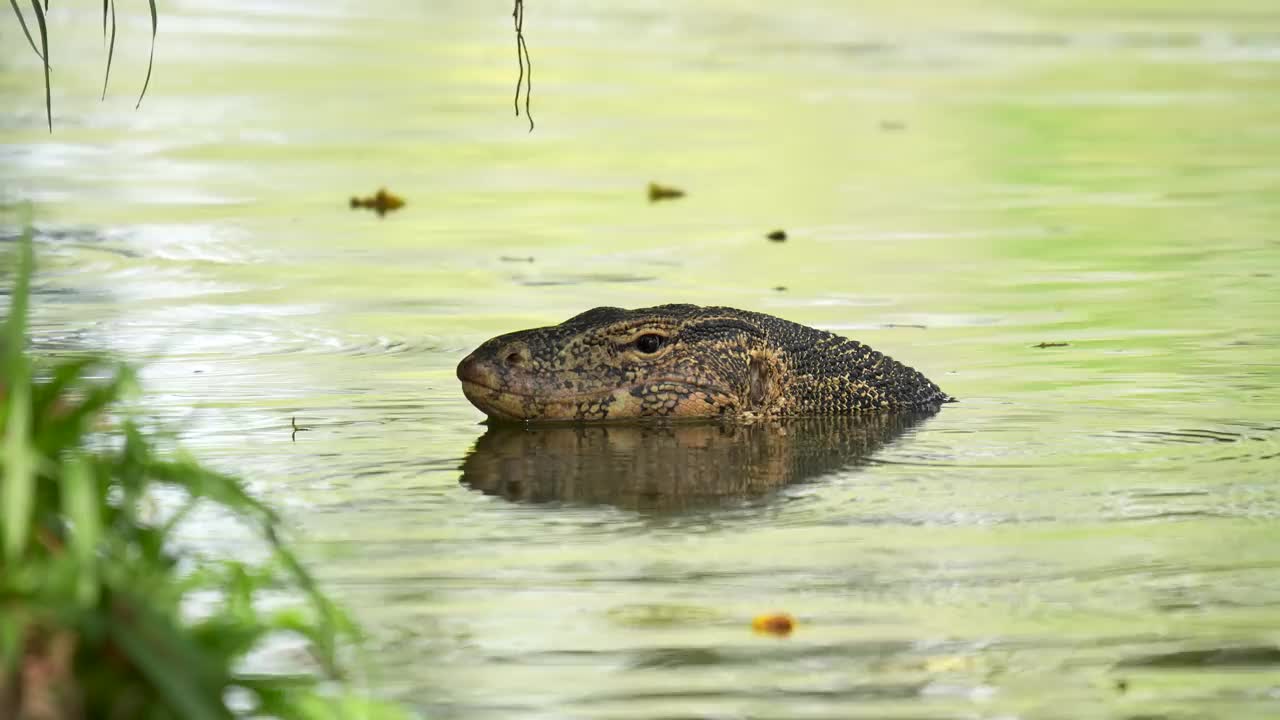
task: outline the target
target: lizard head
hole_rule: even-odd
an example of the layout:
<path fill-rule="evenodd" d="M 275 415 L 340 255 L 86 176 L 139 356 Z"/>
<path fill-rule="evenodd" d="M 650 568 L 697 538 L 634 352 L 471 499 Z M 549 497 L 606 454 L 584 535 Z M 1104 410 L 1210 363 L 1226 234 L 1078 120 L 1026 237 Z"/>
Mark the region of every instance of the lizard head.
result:
<path fill-rule="evenodd" d="M 630 311 L 612 307 L 597 307 L 557 325 L 504 334 L 484 343 L 459 363 L 457 373 L 467 399 L 492 419 L 511 421 L 601 421 L 653 417 L 711 417 L 747 409 L 770 392 L 761 381 L 762 355 L 766 350 L 765 332 L 749 313 L 723 308 L 688 305 L 667 305 Z"/>

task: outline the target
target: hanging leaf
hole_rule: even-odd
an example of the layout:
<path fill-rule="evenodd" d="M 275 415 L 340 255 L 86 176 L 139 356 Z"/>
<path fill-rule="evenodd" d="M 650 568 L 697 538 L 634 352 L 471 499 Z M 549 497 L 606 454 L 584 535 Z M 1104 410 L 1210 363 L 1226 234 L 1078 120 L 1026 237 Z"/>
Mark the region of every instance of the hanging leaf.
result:
<path fill-rule="evenodd" d="M 46 112 L 49 131 L 52 132 L 51 98 L 50 71 L 47 30 L 45 16 L 45 11 L 41 7 L 38 0 L 32 0 L 33 9 L 36 15 L 41 42 L 42 53 L 38 53 L 42 59 L 44 72 L 44 83 L 46 98 Z"/>
<path fill-rule="evenodd" d="M 36 45 L 30 33 L 23 14 L 16 0 L 10 0 L 14 12 L 17 17 L 22 30 L 31 48 L 43 62 L 44 56 Z"/>
<path fill-rule="evenodd" d="M 153 66 L 155 43 L 157 28 L 157 13 L 155 0 L 149 0 L 152 30 L 151 45 L 146 78 L 138 101 L 135 109 L 139 108 L 148 88 Z"/>
<path fill-rule="evenodd" d="M 116 35 L 116 18 L 114 2 L 111 0 L 104 0 L 103 9 L 103 22 L 104 38 L 106 37 L 107 31 L 107 21 L 108 7 L 110 11 L 110 34 L 108 48 L 108 55 L 106 65 L 102 96 L 102 100 L 105 100 L 113 58 L 114 46 Z"/>

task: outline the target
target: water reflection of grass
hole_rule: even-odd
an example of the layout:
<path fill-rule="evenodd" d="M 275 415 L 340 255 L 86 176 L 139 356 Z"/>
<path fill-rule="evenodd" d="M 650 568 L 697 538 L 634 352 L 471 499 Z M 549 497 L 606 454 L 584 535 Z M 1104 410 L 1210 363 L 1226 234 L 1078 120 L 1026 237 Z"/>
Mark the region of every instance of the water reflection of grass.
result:
<path fill-rule="evenodd" d="M 32 267 L 30 232 L 19 246 L 20 258 L 0 341 L 0 645 L 0 717 L 59 720 L 87 717 L 137 717 L 203 719 L 242 717 L 315 718 L 402 716 L 399 711 L 329 691 L 328 680 L 340 677 L 339 654 L 355 640 L 355 628 L 320 590 L 279 535 L 279 516 L 246 492 L 240 480 L 211 470 L 173 450 L 121 408 L 136 383 L 134 370 L 102 354 L 89 354 L 45 364 L 27 354 L 26 322 Z M 209 560 L 178 544 L 175 529 L 197 508 L 211 508 L 255 531 L 270 560 L 261 564 Z M 299 640 L 307 655 L 292 674 L 262 674 L 247 670 L 255 655 Z M 300 604 L 264 608 L 266 594 L 302 599 Z"/>

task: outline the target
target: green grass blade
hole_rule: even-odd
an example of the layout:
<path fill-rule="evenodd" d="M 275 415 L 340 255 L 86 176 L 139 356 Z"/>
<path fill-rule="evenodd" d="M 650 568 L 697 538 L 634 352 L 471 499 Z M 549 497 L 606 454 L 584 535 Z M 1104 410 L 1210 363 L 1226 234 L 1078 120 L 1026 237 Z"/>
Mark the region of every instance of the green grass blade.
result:
<path fill-rule="evenodd" d="M 18 5 L 17 0 L 10 0 L 14 12 L 18 19 L 21 28 L 31 48 L 43 62 L 44 57 L 35 43 L 30 33 L 23 14 Z"/>
<path fill-rule="evenodd" d="M 176 460 L 162 460 L 150 458 L 145 469 L 150 481 L 174 485 L 184 489 L 194 498 L 204 498 L 216 503 L 235 513 L 272 526 L 280 520 L 270 507 L 248 494 L 238 478 L 205 469 L 192 460 L 180 457 Z"/>
<path fill-rule="evenodd" d="M 25 381 L 10 389 L 4 446 L 4 467 L 3 486 L 0 499 L 4 533 L 3 537 L 4 555 L 7 564 L 14 564 L 25 551 L 30 532 L 35 494 L 36 472 L 36 455 L 28 443 L 30 419 L 29 387 Z"/>
<path fill-rule="evenodd" d="M 356 637 L 359 631 L 343 611 L 324 595 L 311 575 L 281 541 L 272 525 L 267 525 L 262 530 L 273 547 L 276 560 L 281 563 L 294 582 L 309 600 L 319 617 L 319 625 L 308 636 L 315 646 L 313 650 L 326 673 L 335 678 L 341 676 L 337 655 L 338 651 L 339 636 Z"/>
<path fill-rule="evenodd" d="M 121 613 L 126 617 L 108 626 L 109 635 L 137 669 L 164 699 L 164 705 L 177 711 L 177 716 L 190 720 L 223 720 L 230 717 L 221 701 L 222 684 L 217 679 L 218 672 L 212 657 L 208 656 L 193 644 L 193 639 L 169 620 L 155 613 L 144 603 L 135 603 Z"/>
<path fill-rule="evenodd" d="M 96 553 L 102 531 L 100 514 L 98 510 L 99 496 L 93 471 L 84 457 L 77 452 L 66 461 L 62 485 L 62 501 L 64 514 L 71 524 L 70 549 L 78 563 L 77 582 L 77 596 L 82 607 L 89 608 L 96 606 L 98 597 L 98 585 Z"/>
<path fill-rule="evenodd" d="M 24 648 L 29 620 L 26 612 L 21 609 L 15 608 L 0 616 L 0 687 L 2 687 L 5 675 L 9 674 L 15 668 Z"/>
<path fill-rule="evenodd" d="M 59 365 L 48 382 L 33 383 L 33 410 L 35 447 L 43 457 L 59 458 L 65 450 L 82 446 L 86 436 L 93 433 L 93 425 L 109 412 L 110 407 L 119 402 L 134 382 L 134 373 L 126 366 L 112 367 L 113 375 L 105 380 L 90 380 L 84 373 L 95 366 L 111 367 L 102 361 L 69 360 Z"/>
<path fill-rule="evenodd" d="M 83 381 L 85 373 L 95 365 L 102 363 L 101 359 L 89 356 L 62 360 L 46 378 L 42 378 L 40 382 L 33 383 L 33 414 L 37 419 L 51 417 L 59 413 L 58 405 L 66 400 L 62 397 Z M 38 432 L 42 428 L 38 421 L 36 428 Z"/>
<path fill-rule="evenodd" d="M 41 58 L 43 62 L 46 99 L 46 111 L 49 131 L 52 132 L 51 98 L 50 71 L 47 30 L 44 10 L 40 7 L 39 0 L 31 0 L 36 16 L 41 42 L 42 53 Z"/>
<path fill-rule="evenodd" d="M 102 100 L 105 100 L 113 58 L 114 46 L 116 35 L 116 17 L 114 3 L 112 0 L 104 0 L 103 13 L 103 19 L 104 37 L 106 36 L 107 22 L 107 14 L 108 6 L 110 9 L 110 35 L 108 49 L 108 55 L 106 65 L 102 95 Z"/>
<path fill-rule="evenodd" d="M 195 497 L 189 497 L 182 505 L 165 523 L 161 528 L 161 533 L 168 538 L 174 531 L 190 514 L 195 509 L 198 504 L 200 499 Z"/>
<path fill-rule="evenodd" d="M 34 266 L 31 231 L 28 227 L 20 242 L 18 271 L 11 299 L 9 315 L 5 323 L 3 379 L 9 386 L 5 419 L 5 435 L 3 441 L 3 486 L 0 490 L 0 518 L 3 522 L 3 555 L 11 564 L 24 552 L 29 532 L 35 491 L 36 455 L 30 444 L 30 371 L 25 354 L 27 309 L 29 301 L 31 276 Z"/>
<path fill-rule="evenodd" d="M 149 0 L 152 28 L 151 46 L 146 77 L 143 88 L 135 109 L 139 108 L 148 88 L 151 75 L 154 57 L 155 41 L 157 29 L 157 13 L 155 0 Z"/>

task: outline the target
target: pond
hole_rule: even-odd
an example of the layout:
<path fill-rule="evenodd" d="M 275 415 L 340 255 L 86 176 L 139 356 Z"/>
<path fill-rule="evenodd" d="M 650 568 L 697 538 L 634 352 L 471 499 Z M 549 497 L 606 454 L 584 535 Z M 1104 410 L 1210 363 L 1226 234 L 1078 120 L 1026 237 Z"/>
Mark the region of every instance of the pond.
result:
<path fill-rule="evenodd" d="M 181 2 L 162 3 L 154 77 L 138 111 L 150 27 L 144 9 L 123 8 L 108 94 L 100 101 L 104 50 L 96 7 L 53 4 L 53 134 L 45 126 L 39 68 L 11 18 L 0 20 L 0 201 L 6 238 L 32 202 L 42 260 L 35 330 L 45 351 L 103 345 L 146 364 L 147 407 L 203 459 L 241 475 L 285 513 L 318 573 L 369 629 L 368 683 L 436 718 L 1272 718 L 1280 712 L 1280 13 L 1271 1 L 1224 0 L 1205 7 L 1145 0 L 893 1 L 529 3 L 523 25 L 531 57 L 533 130 L 514 111 L 516 46 L 507 3 Z M 754 309 L 854 337 L 919 369 L 960 400 L 931 417 L 795 423 L 787 427 L 487 430 L 454 379 L 456 362 L 487 337 L 562 320 L 596 305 L 643 307 L 672 301 Z M 384 186 L 407 202 L 384 217 L 348 204 Z M 753 634 L 752 617 L 779 610 L 797 618 L 789 637 Z M 227 529 L 211 522 L 192 533 L 233 551 Z M 649 202 L 650 181 L 686 191 L 680 199 Z"/>

